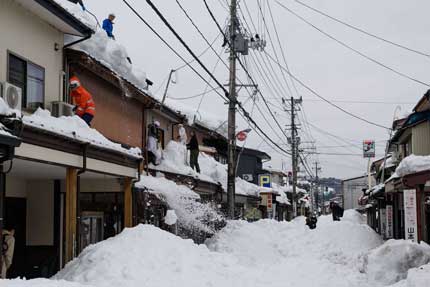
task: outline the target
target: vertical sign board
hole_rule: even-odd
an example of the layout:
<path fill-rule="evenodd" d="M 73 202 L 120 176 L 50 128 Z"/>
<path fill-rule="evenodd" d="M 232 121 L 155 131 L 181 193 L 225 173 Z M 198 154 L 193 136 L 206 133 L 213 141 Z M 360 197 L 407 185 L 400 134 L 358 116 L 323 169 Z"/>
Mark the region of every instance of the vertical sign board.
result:
<path fill-rule="evenodd" d="M 415 189 L 411 189 L 409 190 L 404 190 L 404 202 L 405 224 L 405 239 L 408 240 L 412 240 L 413 242 L 417 242 L 418 238 L 417 229 L 417 214 L 416 195 L 416 191 Z"/>
<path fill-rule="evenodd" d="M 375 156 L 375 141 L 373 140 L 364 140 L 363 143 L 363 157 L 366 158 L 374 158 Z"/>
<path fill-rule="evenodd" d="M 380 226 L 381 234 L 384 238 L 385 237 L 387 228 L 386 221 L 386 209 L 380 209 Z"/>
<path fill-rule="evenodd" d="M 391 205 L 386 205 L 386 238 L 389 239 L 393 238 L 393 206 Z"/>

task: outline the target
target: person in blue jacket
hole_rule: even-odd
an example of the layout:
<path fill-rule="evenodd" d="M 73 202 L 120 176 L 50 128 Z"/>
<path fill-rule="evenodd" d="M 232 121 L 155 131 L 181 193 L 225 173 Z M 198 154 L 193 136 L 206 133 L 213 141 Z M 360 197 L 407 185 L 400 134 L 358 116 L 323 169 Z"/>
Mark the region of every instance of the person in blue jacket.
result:
<path fill-rule="evenodd" d="M 103 23 L 102 27 L 106 32 L 109 38 L 115 39 L 115 38 L 113 34 L 113 22 L 116 17 L 115 14 L 111 13 L 112 14 L 109 14 L 108 18 L 103 21 Z"/>

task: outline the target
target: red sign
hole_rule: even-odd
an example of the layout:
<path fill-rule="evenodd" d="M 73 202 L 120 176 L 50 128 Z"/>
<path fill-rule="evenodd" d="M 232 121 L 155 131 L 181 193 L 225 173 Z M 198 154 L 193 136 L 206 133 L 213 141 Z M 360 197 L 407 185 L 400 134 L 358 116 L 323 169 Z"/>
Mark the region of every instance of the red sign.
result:
<path fill-rule="evenodd" d="M 247 133 L 243 131 L 242 131 L 238 133 L 236 137 L 237 137 L 237 140 L 241 141 L 245 141 L 247 137 Z"/>

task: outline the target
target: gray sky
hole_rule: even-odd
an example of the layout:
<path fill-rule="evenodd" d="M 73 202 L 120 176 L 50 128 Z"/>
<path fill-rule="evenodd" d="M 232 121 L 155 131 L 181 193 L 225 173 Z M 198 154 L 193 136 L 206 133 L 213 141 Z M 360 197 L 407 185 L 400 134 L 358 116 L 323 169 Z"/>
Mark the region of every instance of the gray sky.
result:
<path fill-rule="evenodd" d="M 291 71 L 306 84 L 328 99 L 338 101 L 371 101 L 402 103 L 400 115 L 410 112 L 416 102 L 426 91 L 427 87 L 399 76 L 357 55 L 324 36 L 283 9 L 273 0 L 259 0 L 271 5 L 279 34 Z M 378 0 L 302 0 L 310 5 L 338 18 L 388 39 L 425 52 L 430 52 L 430 38 L 427 32 L 430 22 L 428 15 L 430 2 L 421 0 Z M 146 71 L 148 76 L 154 83 L 153 92 L 161 86 L 160 94 L 163 90 L 169 70 L 183 64 L 125 5 L 121 0 L 85 0 L 86 6 L 102 20 L 111 11 L 117 15 L 114 33 L 117 40 L 126 46 L 134 63 Z M 336 135 L 344 140 L 336 139 L 312 127 L 310 129 L 319 152 L 326 153 L 361 154 L 361 142 L 365 139 L 375 139 L 377 143 L 377 155 L 383 155 L 387 131 L 352 118 L 323 102 L 297 84 L 299 93 L 304 98 L 303 109 L 309 122 L 321 130 Z M 428 58 L 405 51 L 368 37 L 312 12 L 290 0 L 279 0 L 284 4 L 330 34 L 383 63 L 424 82 L 430 82 L 426 69 L 429 65 Z M 343 178 L 360 175 L 366 171 L 367 161 L 358 156 L 309 155 L 309 164 L 318 159 L 322 167 L 322 175 Z M 188 44 L 198 54 L 206 48 L 206 44 L 173 0 L 155 1 L 154 2 Z M 390 126 L 396 104 L 355 103 L 335 102 L 340 106 L 357 115 L 386 126 Z M 190 69 L 184 68 L 178 72 L 178 83 L 171 86 L 168 94 L 172 97 L 187 97 L 202 93 L 206 86 Z M 206 10 L 203 1 L 179 0 L 210 41 L 218 35 L 218 31 Z M 176 50 L 187 59 L 191 58 L 143 0 L 128 0 Z M 200 112 L 204 117 L 204 111 L 226 118 L 227 107 L 214 92 L 204 96 Z M 281 156 L 265 144 L 254 132 L 245 145 L 252 148 L 258 147 L 272 155 L 272 167 L 281 168 L 282 162 L 289 166 L 292 159 Z M 280 142 L 269 127 L 276 127 L 261 99 L 257 103 L 271 124 L 266 123 L 255 106 L 253 116 L 260 125 L 276 142 Z M 241 0 L 240 4 L 250 26 L 251 21 L 246 12 L 244 1 L 248 5 L 259 34 L 264 34 L 256 0 Z M 251 57 L 247 56 L 251 73 L 266 98 L 279 107 L 278 101 L 261 79 Z M 228 16 L 227 10 L 221 6 L 226 0 L 207 0 L 219 21 L 224 24 Z M 200 58 L 212 70 L 218 58 L 211 50 Z M 221 82 L 228 83 L 228 70 L 220 63 L 214 73 Z M 266 11 L 265 16 L 279 57 L 281 55 L 271 23 L 270 14 Z M 289 121 L 288 114 L 274 107 L 278 119 L 284 127 Z M 181 101 L 181 105 L 197 108 L 200 98 Z M 308 128 L 302 125 L 301 135 L 304 142 L 309 140 Z M 267 44 L 266 51 L 273 55 L 273 50 L 266 35 Z M 247 128 L 247 124 L 239 118 L 238 129 Z M 248 94 L 241 89 L 240 100 L 245 102 Z M 213 45 L 216 50 L 221 51 L 221 38 Z M 245 107 L 250 112 L 254 107 L 250 100 Z M 274 66 L 277 76 L 282 81 L 281 71 Z M 244 73 L 239 69 L 239 77 L 245 81 Z M 227 61 L 227 54 L 223 52 L 221 56 Z M 287 90 L 285 96 L 289 98 Z"/>

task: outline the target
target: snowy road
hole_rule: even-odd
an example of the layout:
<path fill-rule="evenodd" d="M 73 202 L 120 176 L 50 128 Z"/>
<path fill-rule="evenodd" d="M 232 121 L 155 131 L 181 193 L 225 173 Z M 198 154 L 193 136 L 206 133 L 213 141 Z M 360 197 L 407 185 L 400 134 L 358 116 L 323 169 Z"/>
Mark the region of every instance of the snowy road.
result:
<path fill-rule="evenodd" d="M 49 287 L 53 286 L 72 287 L 92 286 L 97 287 L 129 286 L 152 287 L 186 286 L 191 287 L 216 286 L 313 287 L 357 287 L 374 287 L 381 286 L 404 287 L 425 287 L 430 277 L 430 265 L 410 270 L 408 278 L 404 280 L 410 267 L 423 265 L 430 262 L 430 246 L 413 244 L 402 241 L 391 241 L 383 245 L 378 236 L 362 222 L 362 218 L 355 212 L 347 212 L 342 222 L 332 222 L 330 217 L 321 217 L 316 230 L 308 230 L 301 217 L 290 223 L 265 220 L 254 223 L 232 222 L 206 245 L 197 245 L 189 240 L 183 240 L 151 226 L 141 226 L 127 230 L 117 237 L 87 248 L 80 257 L 70 264 L 56 276 L 57 280 L 9 281 L 0 281 L 0 286 L 10 287 L 23 286 Z"/>

